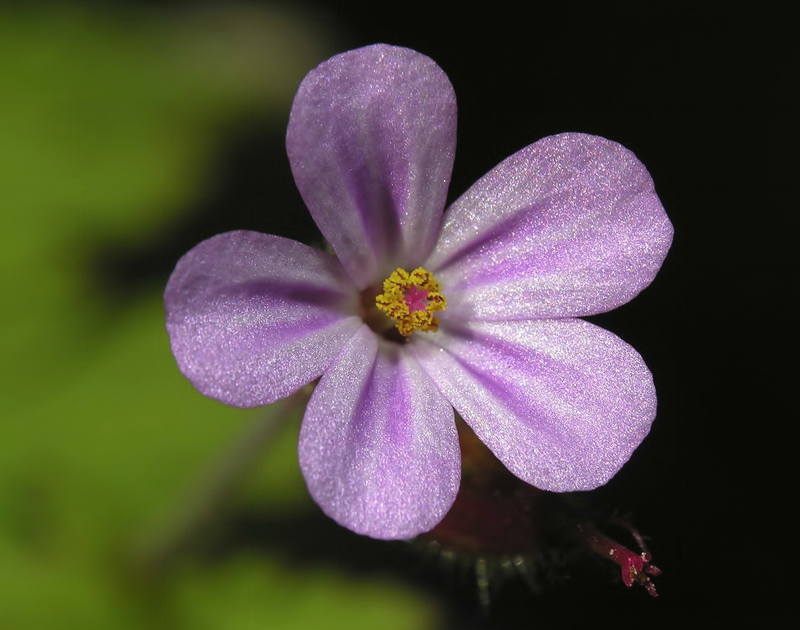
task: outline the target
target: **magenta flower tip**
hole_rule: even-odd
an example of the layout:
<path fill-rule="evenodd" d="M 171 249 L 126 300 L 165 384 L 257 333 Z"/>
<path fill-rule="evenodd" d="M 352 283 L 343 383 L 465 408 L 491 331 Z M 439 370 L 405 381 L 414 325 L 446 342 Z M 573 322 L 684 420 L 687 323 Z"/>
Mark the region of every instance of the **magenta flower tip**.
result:
<path fill-rule="evenodd" d="M 416 286 L 412 285 L 404 297 L 406 303 L 410 312 L 421 310 L 425 310 L 427 305 L 427 300 L 429 292 L 425 289 L 421 289 Z"/>
<path fill-rule="evenodd" d="M 202 393 L 232 405 L 247 407 L 269 404 L 320 378 L 303 419 L 299 448 L 300 462 L 310 493 L 328 515 L 351 530 L 378 538 L 408 538 L 435 527 L 452 505 L 459 485 L 460 468 L 454 409 L 512 473 L 533 486 L 552 491 L 588 490 L 603 484 L 619 470 L 648 432 L 657 406 L 651 375 L 636 351 L 611 333 L 580 319 L 627 303 L 653 280 L 670 246 L 672 230 L 645 167 L 620 144 L 595 136 L 569 133 L 544 138 L 514 154 L 489 172 L 445 211 L 444 206 L 454 158 L 456 134 L 456 99 L 447 76 L 431 59 L 412 50 L 379 44 L 337 55 L 311 71 L 301 83 L 289 118 L 287 149 L 294 178 L 310 212 L 336 256 L 284 238 L 250 232 L 224 233 L 200 244 L 180 260 L 166 288 L 167 327 L 179 368 Z M 631 559 L 632 571 L 647 572 Z"/>
<path fill-rule="evenodd" d="M 643 586 L 650 596 L 658 597 L 655 585 L 651 578 L 661 575 L 662 571 L 652 563 L 652 557 L 646 546 L 643 538 L 637 529 L 624 520 L 620 519 L 614 519 L 613 524 L 623 528 L 631 535 L 639 548 L 639 552 L 634 551 L 599 531 L 586 522 L 575 521 L 571 525 L 592 551 L 602 557 L 614 562 L 620 567 L 622 580 L 627 587 L 631 587 L 636 584 Z"/>

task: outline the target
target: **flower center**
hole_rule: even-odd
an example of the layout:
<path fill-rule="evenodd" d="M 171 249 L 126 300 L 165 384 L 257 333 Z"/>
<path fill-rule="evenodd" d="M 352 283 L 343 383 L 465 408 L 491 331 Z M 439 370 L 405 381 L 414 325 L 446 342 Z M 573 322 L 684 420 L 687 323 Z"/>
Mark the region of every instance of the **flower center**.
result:
<path fill-rule="evenodd" d="M 383 292 L 374 299 L 377 308 L 396 321 L 396 329 L 404 336 L 408 336 L 417 330 L 434 332 L 438 329 L 439 321 L 433 314 L 446 308 L 446 301 L 441 292 L 441 285 L 430 272 L 422 268 L 418 268 L 410 272 L 398 267 L 383 283 Z"/>

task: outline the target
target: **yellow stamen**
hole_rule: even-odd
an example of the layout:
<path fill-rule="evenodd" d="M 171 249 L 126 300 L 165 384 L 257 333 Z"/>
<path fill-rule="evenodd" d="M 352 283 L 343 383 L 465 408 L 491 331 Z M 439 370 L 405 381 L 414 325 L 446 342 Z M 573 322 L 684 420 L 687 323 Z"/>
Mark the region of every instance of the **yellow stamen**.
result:
<path fill-rule="evenodd" d="M 411 272 L 398 268 L 383 282 L 383 293 L 375 298 L 376 307 L 395 320 L 397 329 L 402 335 L 407 336 L 418 330 L 432 332 L 438 329 L 439 321 L 432 313 L 444 310 L 447 302 L 441 292 L 441 285 L 430 272 L 422 268 L 418 268 Z"/>

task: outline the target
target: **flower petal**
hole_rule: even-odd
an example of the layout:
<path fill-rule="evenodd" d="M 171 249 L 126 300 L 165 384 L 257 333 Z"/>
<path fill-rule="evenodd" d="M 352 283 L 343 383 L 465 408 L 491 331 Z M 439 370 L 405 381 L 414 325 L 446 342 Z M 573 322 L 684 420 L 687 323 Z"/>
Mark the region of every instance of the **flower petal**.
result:
<path fill-rule="evenodd" d="M 553 491 L 589 490 L 603 484 L 616 473 L 647 434 L 657 408 L 651 375 L 638 353 L 615 335 L 582 320 L 568 319 L 498 323 L 490 322 L 473 323 L 469 329 L 443 331 L 415 339 L 410 348 L 427 373 L 474 431 L 514 475 L 541 489 Z"/>
<path fill-rule="evenodd" d="M 408 49 L 382 45 L 374 45 L 335 56 L 310 72 L 303 81 L 294 100 L 287 135 L 287 149 L 296 183 L 317 225 L 359 288 L 384 279 L 397 265 L 413 269 L 429 256 L 438 232 L 454 158 L 456 131 L 455 95 L 447 76 L 430 58 Z"/>
<path fill-rule="evenodd" d="M 487 320 L 583 316 L 610 310 L 630 300 L 651 282 L 663 262 L 672 240 L 672 227 L 656 194 L 649 173 L 631 152 L 618 144 L 596 136 L 568 133 L 542 139 L 506 159 L 458 199 L 448 211 L 435 253 L 425 266 L 436 274 L 448 299 L 448 316 Z"/>
<path fill-rule="evenodd" d="M 444 516 L 454 501 L 459 486 L 460 462 L 453 408 L 441 395 L 413 359 L 398 345 L 380 341 L 365 325 L 349 342 L 341 354 L 322 377 L 309 402 L 301 430 L 299 452 L 301 467 L 311 495 L 327 514 L 340 524 L 356 532 L 382 539 L 406 539 L 433 528 Z"/>
<path fill-rule="evenodd" d="M 344 271 L 333 256 L 285 238 L 245 231 L 218 235 L 199 244 L 179 261 L 166 288 L 167 329 L 171 339 L 172 349 L 181 370 L 200 392 L 227 404 L 243 407 L 265 405 L 290 394 L 317 378 L 362 323 L 355 313 L 355 290 Z"/>

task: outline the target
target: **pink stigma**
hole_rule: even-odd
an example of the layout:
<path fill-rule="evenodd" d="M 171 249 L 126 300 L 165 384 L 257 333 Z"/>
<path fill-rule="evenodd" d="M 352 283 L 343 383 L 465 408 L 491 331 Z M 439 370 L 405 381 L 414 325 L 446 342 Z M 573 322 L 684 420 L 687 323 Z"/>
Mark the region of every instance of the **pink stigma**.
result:
<path fill-rule="evenodd" d="M 422 289 L 415 285 L 411 285 L 403 297 L 408 307 L 410 313 L 420 310 L 425 310 L 427 307 L 428 290 Z"/>

